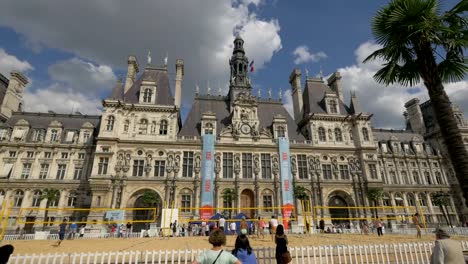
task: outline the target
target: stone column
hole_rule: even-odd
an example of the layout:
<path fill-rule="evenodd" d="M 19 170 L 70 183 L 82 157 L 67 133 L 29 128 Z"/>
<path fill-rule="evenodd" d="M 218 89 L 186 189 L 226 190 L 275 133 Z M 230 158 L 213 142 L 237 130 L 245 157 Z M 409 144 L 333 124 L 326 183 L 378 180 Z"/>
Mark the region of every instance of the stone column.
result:
<path fill-rule="evenodd" d="M 431 193 L 425 193 L 427 202 L 428 209 L 430 214 L 431 220 L 432 218 L 432 223 L 435 223 L 436 221 L 433 208 L 432 204 L 432 200 L 430 194 Z"/>

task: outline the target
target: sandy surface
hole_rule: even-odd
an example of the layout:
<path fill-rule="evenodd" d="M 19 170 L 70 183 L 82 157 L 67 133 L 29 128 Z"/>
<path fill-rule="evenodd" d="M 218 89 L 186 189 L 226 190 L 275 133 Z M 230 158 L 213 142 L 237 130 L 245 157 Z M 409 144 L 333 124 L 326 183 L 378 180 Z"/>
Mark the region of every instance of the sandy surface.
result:
<path fill-rule="evenodd" d="M 2 242 L 2 244 L 13 244 L 15 247 L 15 254 L 23 254 L 57 253 L 64 252 L 68 253 L 89 252 L 126 251 L 163 250 L 204 249 L 209 248 L 208 237 L 178 237 L 163 240 L 160 238 L 146 238 L 124 239 L 120 238 L 104 239 L 65 240 L 60 247 L 55 246 L 56 242 L 40 240 L 36 241 L 10 241 Z M 322 234 L 318 235 L 289 235 L 289 246 L 296 246 L 343 245 L 374 244 L 415 242 L 420 241 L 434 241 L 434 235 L 423 235 L 423 239 L 417 239 L 412 235 L 385 235 L 381 237 L 374 235 L 342 234 Z M 259 238 L 251 237 L 250 240 L 252 248 L 265 247 L 274 247 L 271 237 Z M 234 246 L 235 236 L 229 236 L 227 242 L 226 246 L 229 250 Z M 458 240 L 468 240 L 468 237 L 452 237 Z"/>

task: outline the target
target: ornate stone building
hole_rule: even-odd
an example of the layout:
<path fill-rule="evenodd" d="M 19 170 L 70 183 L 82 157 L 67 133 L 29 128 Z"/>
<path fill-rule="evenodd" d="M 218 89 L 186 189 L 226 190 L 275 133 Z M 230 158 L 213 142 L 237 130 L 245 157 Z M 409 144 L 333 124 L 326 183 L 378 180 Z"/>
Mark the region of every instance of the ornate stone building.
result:
<path fill-rule="evenodd" d="M 255 209 L 237 209 L 234 213 L 243 212 L 249 217 L 281 215 L 282 198 L 278 138 L 285 137 L 289 139 L 290 164 L 294 187 L 303 186 L 312 206 L 371 206 L 366 194 L 369 188 L 383 188 L 384 193 L 378 204 L 384 206 L 407 206 L 380 210 L 379 215 L 397 216 L 422 211 L 430 224 L 444 220 L 438 207 L 431 205 L 431 194 L 441 191 L 449 193 L 452 180 L 446 176 L 448 163 L 439 152 L 440 146 L 425 140 L 426 135 L 414 129 L 398 131 L 372 128 L 372 115 L 361 108 L 356 95 L 352 93 L 350 103 L 345 105 L 340 73 L 336 72 L 327 79 L 306 77 L 304 85 L 300 70 L 294 69 L 289 77 L 292 91 L 294 120 L 288 113 L 280 100 L 253 94 L 248 72 L 249 61 L 243 47 L 243 40 L 239 37 L 234 40 L 234 48 L 230 63 L 229 91 L 227 95 L 196 94 L 186 120 L 182 123 L 180 114 L 184 65 L 182 60 L 176 60 L 174 96 L 169 85 L 170 77 L 167 66 L 146 65 L 139 76 L 140 69 L 136 57 L 128 57 L 128 73 L 124 83 L 118 82 L 113 89 L 111 96 L 103 101 L 102 116 L 89 116 L 80 114 L 28 113 L 1 109 L 5 120 L 0 129 L 0 193 L 14 205 L 10 226 L 15 228 L 17 214 L 21 208 L 44 208 L 46 202 L 39 199 L 45 187 L 60 189 L 60 200 L 51 206 L 59 210 L 50 211 L 49 217 L 60 218 L 67 216 L 92 220 L 102 219 L 107 208 L 132 208 L 142 206 L 142 195 L 147 189 L 156 192 L 159 197 L 158 207 L 173 204 L 181 209 L 180 216 L 187 219 L 199 217 L 202 170 L 202 136 L 209 134 L 215 137 L 213 158 L 214 162 L 213 199 L 214 207 L 259 208 Z M 4 77 L 4 102 L 18 102 L 27 79 L 15 72 L 9 82 Z M 333 209 L 316 207 L 316 217 L 371 217 L 371 211 L 362 209 Z M 106 208 L 92 211 L 89 215 L 71 215 L 63 208 Z M 222 193 L 225 188 L 233 188 L 239 196 L 232 202 L 223 199 Z M 34 210 L 22 215 L 30 220 L 42 220 L 45 212 Z M 459 222 L 452 197 L 448 209 L 452 221 Z M 127 212 L 127 218 L 138 218 L 131 212 Z M 303 213 L 297 200 L 298 215 Z M 4 109 L 12 109 L 12 104 L 7 104 Z M 458 205 L 460 213 L 463 205 Z"/>

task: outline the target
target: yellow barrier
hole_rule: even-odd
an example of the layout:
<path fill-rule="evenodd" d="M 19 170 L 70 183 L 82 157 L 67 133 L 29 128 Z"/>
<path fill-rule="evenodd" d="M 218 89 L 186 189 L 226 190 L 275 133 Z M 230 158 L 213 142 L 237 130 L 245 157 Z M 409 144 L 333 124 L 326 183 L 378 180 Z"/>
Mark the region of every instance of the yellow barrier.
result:
<path fill-rule="evenodd" d="M 50 211 L 83 212 L 89 212 L 112 211 L 118 210 L 129 211 L 152 211 L 153 219 L 145 220 L 130 220 L 126 219 L 122 220 L 111 220 L 113 221 L 108 220 L 104 221 L 105 220 L 81 221 L 73 221 L 74 223 L 79 224 L 102 224 L 125 223 L 152 223 L 156 222 L 157 218 L 156 212 L 156 208 L 124 208 L 120 209 L 112 208 L 21 208 L 18 217 L 18 224 L 59 224 L 63 221 L 24 221 L 22 215 L 24 211 L 46 211 L 52 212 Z"/>
<path fill-rule="evenodd" d="M 313 207 L 314 218 L 318 220 L 363 220 L 376 219 L 372 215 L 372 209 L 381 209 L 380 216 L 377 218 L 384 220 L 402 220 L 402 218 L 408 221 L 412 220 L 411 219 L 411 215 L 415 213 L 417 209 L 413 206 L 317 206 Z M 364 217 L 321 217 L 317 215 L 317 211 L 322 209 L 347 209 L 350 211 L 353 209 L 365 209 L 371 211 L 371 216 Z M 384 210 L 391 210 L 394 212 L 389 213 Z M 392 214 L 396 216 L 387 216 Z"/>

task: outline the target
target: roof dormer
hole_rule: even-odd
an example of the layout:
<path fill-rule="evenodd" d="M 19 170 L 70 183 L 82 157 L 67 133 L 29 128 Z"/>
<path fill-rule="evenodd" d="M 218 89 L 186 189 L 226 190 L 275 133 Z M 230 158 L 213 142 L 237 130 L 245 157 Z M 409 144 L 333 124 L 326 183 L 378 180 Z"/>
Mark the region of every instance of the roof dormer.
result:
<path fill-rule="evenodd" d="M 334 93 L 325 93 L 324 100 L 326 105 L 326 109 L 328 114 L 340 114 L 338 100 L 338 96 Z"/>
<path fill-rule="evenodd" d="M 144 104 L 155 104 L 157 95 L 156 82 L 152 81 L 142 81 L 140 88 L 139 99 L 139 103 Z"/>

